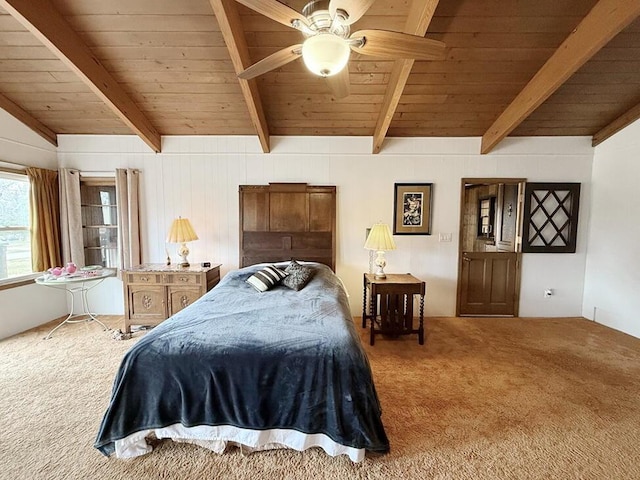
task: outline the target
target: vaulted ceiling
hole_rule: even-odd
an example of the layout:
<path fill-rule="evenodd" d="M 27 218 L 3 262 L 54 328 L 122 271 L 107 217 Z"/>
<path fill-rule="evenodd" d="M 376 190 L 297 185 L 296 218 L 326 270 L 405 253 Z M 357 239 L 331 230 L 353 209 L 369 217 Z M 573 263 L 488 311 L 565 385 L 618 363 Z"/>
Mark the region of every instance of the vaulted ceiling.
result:
<path fill-rule="evenodd" d="M 327 135 L 372 136 L 372 152 L 381 151 L 386 137 L 440 137 L 483 136 L 483 152 L 488 152 L 506 136 L 590 135 L 599 143 L 640 116 L 640 0 L 378 0 L 352 28 L 393 30 L 416 34 L 445 42 L 447 49 L 443 61 L 395 61 L 352 53 L 349 68 L 351 87 L 348 97 L 336 99 L 322 78 L 312 75 L 300 59 L 251 80 L 239 80 L 236 73 L 276 51 L 302 42 L 302 33 L 267 18 L 232 0 L 0 0 L 0 106 L 54 144 L 57 134 L 138 134 L 153 150 L 160 151 L 162 135 L 258 135 L 264 151 L 269 151 L 270 135 Z M 288 0 L 281 2 L 300 12 L 306 0 Z"/>

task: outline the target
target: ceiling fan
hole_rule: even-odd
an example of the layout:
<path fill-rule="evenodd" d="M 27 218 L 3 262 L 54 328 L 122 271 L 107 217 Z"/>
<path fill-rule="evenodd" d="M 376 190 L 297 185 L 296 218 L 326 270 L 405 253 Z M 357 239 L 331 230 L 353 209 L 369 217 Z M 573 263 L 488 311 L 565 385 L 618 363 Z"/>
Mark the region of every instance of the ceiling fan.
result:
<path fill-rule="evenodd" d="M 387 59 L 444 60 L 445 46 L 442 42 L 414 35 L 391 31 L 372 29 L 356 31 L 350 34 L 350 26 L 361 18 L 376 0 L 312 0 L 307 3 L 301 13 L 276 0 L 235 0 L 247 7 L 275 21 L 298 30 L 307 38 L 301 43 L 285 48 L 257 62 L 238 74 L 238 78 L 251 79 L 282 66 L 301 57 L 309 70 L 316 75 L 326 78 L 335 96 L 341 98 L 349 95 L 349 75 L 347 65 L 351 50 L 361 54 Z"/>

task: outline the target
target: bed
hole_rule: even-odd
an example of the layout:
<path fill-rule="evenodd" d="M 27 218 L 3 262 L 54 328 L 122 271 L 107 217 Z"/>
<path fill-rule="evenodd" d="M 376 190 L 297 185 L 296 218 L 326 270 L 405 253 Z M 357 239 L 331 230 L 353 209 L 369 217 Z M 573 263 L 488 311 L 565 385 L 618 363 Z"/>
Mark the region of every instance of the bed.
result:
<path fill-rule="evenodd" d="M 267 194 L 257 186 L 247 189 L 251 197 L 248 202 L 240 187 L 241 264 L 257 259 L 261 262 L 228 273 L 217 286 L 194 303 L 149 332 L 125 356 L 115 379 L 111 398 L 94 445 L 104 454 L 127 459 L 151 452 L 148 438 L 164 438 L 193 443 L 220 453 L 228 446 L 238 446 L 248 452 L 276 448 L 291 448 L 301 451 L 318 446 L 331 456 L 346 455 L 354 462 L 363 461 L 366 452 L 385 453 L 390 448 L 381 419 L 381 410 L 368 361 L 352 321 L 346 293 L 341 282 L 332 270 L 335 256 L 335 187 L 328 187 L 329 202 L 321 191 L 303 184 L 267 186 Z M 292 254 L 316 257 L 302 263 L 314 273 L 305 287 L 297 291 L 280 284 L 262 294 L 246 281 L 270 264 L 286 269 Z M 272 210 L 291 204 L 280 195 L 274 203 L 271 188 L 276 192 L 314 195 L 303 203 L 307 215 L 314 211 L 313 202 L 334 207 L 323 213 L 330 221 L 280 223 Z M 260 220 L 255 207 L 270 216 L 261 233 L 255 230 Z M 252 241 L 260 235 L 267 239 L 261 252 L 260 242 Z M 325 229 L 318 238 L 314 240 L 314 229 Z"/>

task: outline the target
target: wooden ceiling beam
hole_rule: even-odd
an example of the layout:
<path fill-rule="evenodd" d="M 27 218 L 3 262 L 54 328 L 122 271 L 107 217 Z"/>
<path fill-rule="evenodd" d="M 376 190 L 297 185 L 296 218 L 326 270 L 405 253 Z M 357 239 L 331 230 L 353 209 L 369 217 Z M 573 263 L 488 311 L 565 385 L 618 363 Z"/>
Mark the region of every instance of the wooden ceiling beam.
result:
<path fill-rule="evenodd" d="M 231 0 L 209 0 L 213 9 L 237 75 L 252 64 L 240 17 L 235 2 Z M 264 153 L 270 152 L 270 138 L 268 126 L 256 79 L 247 80 L 238 78 L 239 84 L 250 114 L 251 119 L 260 141 Z"/>
<path fill-rule="evenodd" d="M 58 146 L 56 133 L 50 129 L 19 106 L 10 100 L 5 95 L 0 94 L 0 107 L 10 114 L 25 125 L 43 138 L 48 142 L 57 147 Z"/>
<path fill-rule="evenodd" d="M 572 75 L 614 37 L 640 15 L 640 0 L 600 0 L 591 10 L 565 40 L 485 133 L 482 138 L 481 153 L 487 154 L 560 87 Z"/>
<path fill-rule="evenodd" d="M 376 154 L 380 152 L 385 138 L 414 64 L 414 60 L 406 59 L 396 60 L 392 69 L 382 105 L 377 121 L 373 138 L 373 153 Z M 440 0 L 414 0 L 410 9 L 405 26 L 404 33 L 421 36 L 425 35 Z"/>
<path fill-rule="evenodd" d="M 47 48 L 78 75 L 81 79 L 106 105 L 146 143 L 156 152 L 161 152 L 161 136 L 135 103 L 103 66 L 84 41 L 70 26 L 49 0 L 0 0 L 0 5 L 23 26 L 39 39 Z"/>
<path fill-rule="evenodd" d="M 630 109 L 594 134 L 592 138 L 592 146 L 595 147 L 624 128 L 640 118 L 640 103 Z"/>

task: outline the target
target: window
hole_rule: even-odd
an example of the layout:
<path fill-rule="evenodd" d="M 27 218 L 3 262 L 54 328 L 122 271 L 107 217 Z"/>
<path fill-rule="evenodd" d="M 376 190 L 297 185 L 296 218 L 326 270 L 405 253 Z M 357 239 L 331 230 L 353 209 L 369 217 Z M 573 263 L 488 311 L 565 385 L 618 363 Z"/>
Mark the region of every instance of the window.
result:
<path fill-rule="evenodd" d="M 26 175 L 3 172 L 0 172 L 0 280 L 32 273 L 29 213 L 29 182 Z"/>
<path fill-rule="evenodd" d="M 525 191 L 523 237 L 522 251 L 528 253 L 575 253 L 576 249 L 578 214 L 579 209 L 580 183 L 527 183 Z"/>
<path fill-rule="evenodd" d="M 106 179 L 95 180 L 83 179 L 80 186 L 81 194 L 83 237 L 85 258 L 85 265 L 100 265 L 104 267 L 117 268 L 117 243 L 118 233 L 116 189 L 114 180 Z"/>
<path fill-rule="evenodd" d="M 491 197 L 479 199 L 478 216 L 478 236 L 484 236 L 488 238 L 494 237 L 495 209 L 496 197 Z"/>

